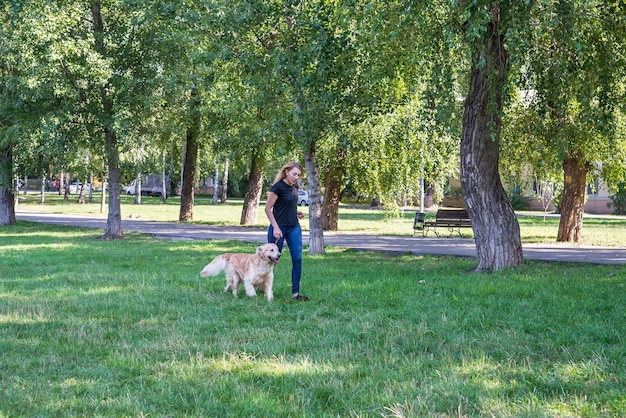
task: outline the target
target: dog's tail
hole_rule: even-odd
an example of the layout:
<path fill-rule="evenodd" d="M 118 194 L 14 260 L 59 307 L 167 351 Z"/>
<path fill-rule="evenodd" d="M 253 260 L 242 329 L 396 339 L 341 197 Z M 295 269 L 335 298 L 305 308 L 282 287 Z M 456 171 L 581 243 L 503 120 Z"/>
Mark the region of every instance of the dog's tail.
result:
<path fill-rule="evenodd" d="M 222 272 L 226 267 L 226 260 L 224 255 L 219 255 L 221 256 L 216 257 L 213 261 L 204 267 L 200 274 L 202 277 L 215 276 Z"/>

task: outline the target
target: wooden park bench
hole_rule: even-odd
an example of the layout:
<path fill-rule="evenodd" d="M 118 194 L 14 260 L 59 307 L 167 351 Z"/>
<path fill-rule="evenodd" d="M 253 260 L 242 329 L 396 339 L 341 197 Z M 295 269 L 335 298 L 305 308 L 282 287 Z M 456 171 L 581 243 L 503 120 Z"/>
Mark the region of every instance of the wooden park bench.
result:
<path fill-rule="evenodd" d="M 461 237 L 461 228 L 471 228 L 471 223 L 466 209 L 446 208 L 441 208 L 437 211 L 435 221 L 425 221 L 425 213 L 416 213 L 413 229 L 414 229 L 414 237 L 420 230 L 422 232 L 422 236 L 426 236 L 431 228 L 438 237 L 440 235 L 437 228 L 445 228 L 448 232 L 448 236 L 451 237 L 456 231 Z"/>

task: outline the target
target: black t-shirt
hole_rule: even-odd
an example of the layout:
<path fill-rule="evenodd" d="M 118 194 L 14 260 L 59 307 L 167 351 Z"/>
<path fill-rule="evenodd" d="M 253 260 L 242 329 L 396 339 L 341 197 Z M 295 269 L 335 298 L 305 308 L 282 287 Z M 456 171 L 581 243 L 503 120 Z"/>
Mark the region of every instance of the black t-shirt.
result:
<path fill-rule="evenodd" d="M 298 189 L 296 185 L 290 187 L 285 181 L 281 180 L 273 185 L 269 191 L 275 193 L 278 197 L 273 207 L 273 214 L 279 226 L 283 226 L 290 227 L 294 226 L 298 223 L 297 212 Z"/>

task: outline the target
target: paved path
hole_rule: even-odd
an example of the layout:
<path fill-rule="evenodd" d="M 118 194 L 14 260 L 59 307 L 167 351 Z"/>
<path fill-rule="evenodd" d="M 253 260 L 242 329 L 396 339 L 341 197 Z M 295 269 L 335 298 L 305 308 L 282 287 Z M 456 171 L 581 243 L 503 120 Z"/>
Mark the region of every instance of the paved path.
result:
<path fill-rule="evenodd" d="M 448 255 L 476 258 L 475 242 L 471 239 L 427 237 L 365 235 L 349 233 L 333 233 L 325 232 L 324 237 L 325 245 L 347 248 L 363 251 L 379 251 L 395 254 L 411 254 Z M 266 230 L 257 228 L 235 227 L 221 227 L 206 225 L 165 222 L 158 222 L 124 219 L 122 223 L 122 230 L 146 233 L 162 238 L 177 239 L 222 239 L 249 242 L 266 242 Z M 523 244 L 524 259 L 567 262 L 583 262 L 599 264 L 626 264 L 626 248 L 614 247 L 576 246 L 564 244 Z M 106 219 L 101 217 L 92 217 L 17 211 L 16 215 L 18 219 L 33 222 L 104 229 L 106 228 Z M 308 233 L 304 232 L 303 240 L 308 243 Z"/>

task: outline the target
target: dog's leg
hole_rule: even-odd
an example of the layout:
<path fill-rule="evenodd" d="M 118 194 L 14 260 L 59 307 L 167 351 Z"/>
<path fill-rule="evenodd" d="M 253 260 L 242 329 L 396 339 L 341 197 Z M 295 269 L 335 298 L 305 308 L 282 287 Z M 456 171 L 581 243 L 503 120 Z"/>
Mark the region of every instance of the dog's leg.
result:
<path fill-rule="evenodd" d="M 268 301 L 272 301 L 274 297 L 272 288 L 273 286 L 273 276 L 271 273 L 268 278 L 265 280 L 264 285 L 264 292 Z"/>
<path fill-rule="evenodd" d="M 245 280 L 244 278 L 244 283 L 245 291 L 247 296 L 252 297 L 256 296 L 257 294 L 255 290 L 253 285 L 250 280 Z"/>
<path fill-rule="evenodd" d="M 231 273 L 233 274 L 228 274 L 226 280 L 227 280 L 227 284 L 225 288 L 224 287 L 224 292 L 227 292 L 229 288 L 232 290 L 232 293 L 235 298 L 239 297 L 238 296 L 238 288 L 239 278 L 237 274 L 235 273 Z"/>

